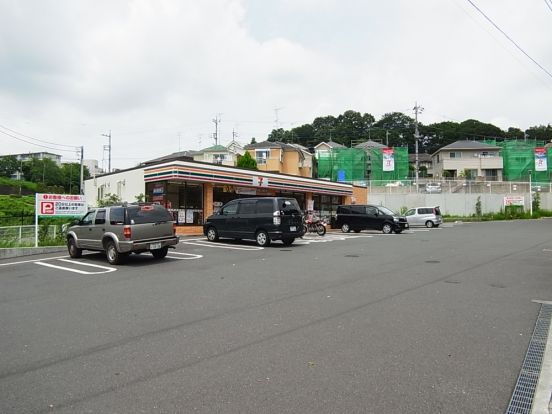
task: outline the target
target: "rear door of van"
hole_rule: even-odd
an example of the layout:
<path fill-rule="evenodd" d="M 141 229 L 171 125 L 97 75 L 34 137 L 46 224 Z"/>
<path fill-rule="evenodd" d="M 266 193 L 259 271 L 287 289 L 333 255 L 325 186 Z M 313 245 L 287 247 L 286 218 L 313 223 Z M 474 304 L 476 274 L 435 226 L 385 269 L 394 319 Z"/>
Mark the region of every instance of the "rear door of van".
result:
<path fill-rule="evenodd" d="M 284 199 L 278 199 L 278 207 L 281 213 L 281 230 L 284 232 L 293 232 L 300 231 L 302 226 L 302 212 L 295 198 L 288 198 Z"/>

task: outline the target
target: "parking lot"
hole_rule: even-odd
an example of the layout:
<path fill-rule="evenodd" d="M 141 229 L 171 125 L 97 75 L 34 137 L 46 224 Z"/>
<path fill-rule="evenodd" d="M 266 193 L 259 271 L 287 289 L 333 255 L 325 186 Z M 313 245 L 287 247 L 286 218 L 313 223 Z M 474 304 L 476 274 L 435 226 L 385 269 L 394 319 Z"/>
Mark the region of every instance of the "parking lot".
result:
<path fill-rule="evenodd" d="M 384 235 L 380 232 L 309 234 L 289 247 L 277 242 L 263 249 L 252 242 L 225 240 L 212 244 L 202 236 L 182 238 L 180 244 L 163 260 L 154 260 L 149 254 L 133 255 L 125 266 L 109 266 L 103 254 L 86 252 L 81 259 L 71 259 L 64 253 L 0 261 L 0 413 L 148 412 L 301 413 L 504 413 L 508 405 L 541 307 L 532 300 L 551 300 L 552 220 L 510 222 L 445 224 L 437 229 L 413 228 L 401 234 Z"/>

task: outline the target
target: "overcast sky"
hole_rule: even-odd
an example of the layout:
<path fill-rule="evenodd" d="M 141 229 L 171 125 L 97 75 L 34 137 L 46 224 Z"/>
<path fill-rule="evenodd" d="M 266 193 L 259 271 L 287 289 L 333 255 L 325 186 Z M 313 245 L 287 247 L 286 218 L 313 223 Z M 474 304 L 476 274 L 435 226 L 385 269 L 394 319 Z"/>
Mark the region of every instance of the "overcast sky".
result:
<path fill-rule="evenodd" d="M 411 115 L 416 101 L 425 108 L 419 120 L 425 124 L 442 121 L 461 121 L 471 118 L 494 124 L 504 129 L 552 123 L 552 76 L 547 75 L 510 43 L 466 0 L 185 0 L 0 0 L 0 154 L 46 151 L 62 154 L 65 161 L 77 159 L 74 149 L 57 145 L 84 146 L 84 158 L 107 159 L 102 148 L 109 142 L 102 134 L 112 133 L 112 168 L 127 168 L 145 160 L 180 150 L 204 148 L 213 145 L 214 118 L 220 117 L 219 130 L 220 144 L 231 142 L 233 130 L 241 143 L 264 140 L 276 124 L 286 129 L 312 122 L 316 116 L 338 115 L 350 109 L 380 117 L 386 112 L 399 111 Z M 552 11 L 544 0 L 471 0 L 545 69 L 552 73 Z M 22 140 L 51 147 L 32 145 Z"/>

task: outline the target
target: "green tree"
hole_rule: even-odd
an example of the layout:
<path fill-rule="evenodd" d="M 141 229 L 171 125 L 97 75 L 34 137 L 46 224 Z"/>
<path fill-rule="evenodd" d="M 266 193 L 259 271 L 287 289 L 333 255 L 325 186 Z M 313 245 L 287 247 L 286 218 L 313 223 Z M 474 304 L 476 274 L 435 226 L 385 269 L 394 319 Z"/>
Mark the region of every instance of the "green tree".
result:
<path fill-rule="evenodd" d="M 0 157 L 0 176 L 7 177 L 11 177 L 14 173 L 18 171 L 20 165 L 15 156 L 8 156 Z"/>
<path fill-rule="evenodd" d="M 256 144 L 257 142 L 255 137 L 252 137 L 250 144 Z"/>
<path fill-rule="evenodd" d="M 25 180 L 43 184 L 47 186 L 62 186 L 64 185 L 62 172 L 59 166 L 52 160 L 47 158 L 40 160 L 35 158 L 24 163 L 22 167 Z"/>
<path fill-rule="evenodd" d="M 517 139 L 519 140 L 524 139 L 524 132 L 518 128 L 511 127 L 507 130 L 506 134 L 506 138 L 509 139 Z"/>
<path fill-rule="evenodd" d="M 97 201 L 98 207 L 102 207 L 119 204 L 122 202 L 121 198 L 117 195 L 116 194 L 106 193 L 103 199 L 98 199 Z"/>
<path fill-rule="evenodd" d="M 241 156 L 239 156 L 237 162 L 237 166 L 243 168 L 255 170 L 257 169 L 257 164 L 256 160 L 252 158 L 251 154 L 249 152 L 245 152 L 245 154 Z"/>
<path fill-rule="evenodd" d="M 549 123 L 547 126 L 542 125 L 538 126 L 531 127 L 526 131 L 528 139 L 537 140 L 547 142 L 552 142 L 552 127 Z"/>
<path fill-rule="evenodd" d="M 78 194 L 80 190 L 80 163 L 64 163 L 61 168 L 62 180 L 62 184 L 66 193 L 71 194 Z M 90 178 L 90 174 L 87 167 L 83 165 L 83 180 Z"/>

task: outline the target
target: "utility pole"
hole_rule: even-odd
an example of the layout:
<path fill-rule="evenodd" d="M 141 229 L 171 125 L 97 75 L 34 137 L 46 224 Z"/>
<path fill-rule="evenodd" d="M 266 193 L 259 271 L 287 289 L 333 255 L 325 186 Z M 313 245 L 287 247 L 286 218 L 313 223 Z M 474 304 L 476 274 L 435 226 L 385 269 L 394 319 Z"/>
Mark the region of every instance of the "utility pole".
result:
<path fill-rule="evenodd" d="M 414 109 L 413 107 L 413 109 L 415 113 L 415 171 L 416 189 L 418 193 L 419 184 L 418 179 L 419 181 L 419 161 L 418 144 L 420 136 L 419 134 L 418 123 L 418 114 L 422 112 L 425 109 L 420 106 L 419 106 L 416 101 Z"/>
<path fill-rule="evenodd" d="M 389 132 L 390 131 L 386 130 L 386 146 L 389 147 Z"/>
<path fill-rule="evenodd" d="M 278 108 L 274 108 L 275 116 L 275 120 L 274 129 L 279 129 L 280 124 L 279 121 L 279 111 L 284 108 L 282 107 L 276 107 Z"/>
<path fill-rule="evenodd" d="M 108 149 L 108 173 L 111 172 L 111 147 L 112 149 L 111 142 L 111 131 L 110 129 L 109 134 L 100 134 L 103 136 L 108 137 L 109 141 L 107 146 L 104 145 L 104 150 Z"/>
<path fill-rule="evenodd" d="M 80 183 L 79 192 L 82 196 L 84 194 L 83 181 L 83 158 L 84 146 L 81 146 L 80 149 Z"/>
<path fill-rule="evenodd" d="M 218 145 L 218 125 L 221 121 L 220 116 L 222 114 L 217 114 L 217 115 L 212 121 L 215 125 L 215 131 L 214 135 L 215 145 Z"/>

